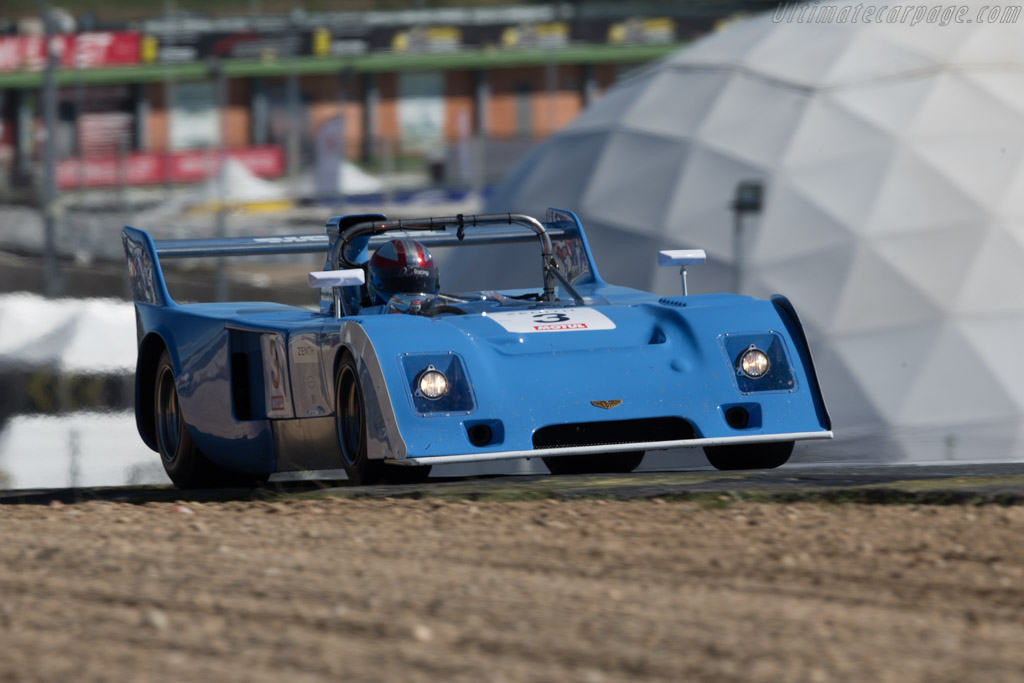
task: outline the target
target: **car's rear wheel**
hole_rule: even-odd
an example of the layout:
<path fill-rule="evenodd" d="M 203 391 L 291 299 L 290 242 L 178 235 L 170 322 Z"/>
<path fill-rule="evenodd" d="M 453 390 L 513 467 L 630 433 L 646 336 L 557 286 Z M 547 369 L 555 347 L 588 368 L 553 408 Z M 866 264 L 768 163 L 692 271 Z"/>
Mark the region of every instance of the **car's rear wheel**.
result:
<path fill-rule="evenodd" d="M 785 464 L 789 459 L 794 447 L 794 441 L 757 444 L 749 444 L 722 446 L 710 446 L 704 448 L 705 455 L 712 466 L 719 470 L 773 469 Z"/>
<path fill-rule="evenodd" d="M 367 455 L 366 408 L 362 389 L 354 358 L 346 351 L 340 360 L 336 376 L 335 389 L 335 409 L 336 431 L 343 466 L 350 482 L 356 485 L 370 485 L 385 480 L 391 483 L 413 483 L 425 480 L 430 474 L 431 466 L 390 466 L 379 460 L 370 460 Z"/>
<path fill-rule="evenodd" d="M 631 452 L 547 457 L 541 458 L 552 474 L 560 475 L 567 474 L 624 473 L 630 473 L 639 466 L 644 456 L 644 451 L 633 451 Z"/>
<path fill-rule="evenodd" d="M 164 349 L 157 365 L 154 386 L 154 418 L 156 442 L 165 471 L 173 483 L 180 488 L 201 488 L 217 486 L 256 485 L 263 483 L 266 478 L 227 472 L 213 465 L 197 447 L 188 431 L 181 410 L 172 364 L 168 351 Z"/>

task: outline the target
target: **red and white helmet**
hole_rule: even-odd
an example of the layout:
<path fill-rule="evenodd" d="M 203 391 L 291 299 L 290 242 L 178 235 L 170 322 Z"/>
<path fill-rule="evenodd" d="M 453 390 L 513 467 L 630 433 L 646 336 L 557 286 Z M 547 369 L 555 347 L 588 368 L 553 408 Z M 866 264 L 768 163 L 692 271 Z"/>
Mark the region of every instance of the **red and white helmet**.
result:
<path fill-rule="evenodd" d="M 417 293 L 436 294 L 439 289 L 438 271 L 432 256 L 425 246 L 416 240 L 408 239 L 394 239 L 380 246 L 374 253 L 369 262 L 367 281 L 368 292 L 374 305 L 386 304 L 396 294 L 413 294 Z"/>

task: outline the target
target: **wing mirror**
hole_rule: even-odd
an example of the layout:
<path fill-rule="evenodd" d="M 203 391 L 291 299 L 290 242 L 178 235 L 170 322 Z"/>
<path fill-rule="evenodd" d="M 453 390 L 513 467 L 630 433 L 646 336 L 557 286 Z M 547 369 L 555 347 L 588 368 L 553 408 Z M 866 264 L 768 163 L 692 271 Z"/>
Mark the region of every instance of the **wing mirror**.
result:
<path fill-rule="evenodd" d="M 658 259 L 658 264 L 660 267 L 671 266 L 679 266 L 680 270 L 682 290 L 683 295 L 687 295 L 686 265 L 700 265 L 706 263 L 706 252 L 702 249 L 692 249 L 690 250 L 663 250 L 659 252 Z"/>

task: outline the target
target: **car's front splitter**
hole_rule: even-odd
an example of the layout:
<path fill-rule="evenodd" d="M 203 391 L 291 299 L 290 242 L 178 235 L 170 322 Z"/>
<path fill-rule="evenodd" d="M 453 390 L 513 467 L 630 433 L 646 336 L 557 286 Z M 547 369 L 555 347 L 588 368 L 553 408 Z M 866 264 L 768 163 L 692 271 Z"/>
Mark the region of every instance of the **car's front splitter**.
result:
<path fill-rule="evenodd" d="M 447 464 L 542 457 L 546 458 L 560 456 L 661 450 L 680 448 L 735 445 L 827 439 L 833 438 L 833 431 L 811 431 L 764 435 L 700 438 L 666 441 L 642 442 L 523 450 L 501 451 L 418 457 L 409 457 L 402 459 L 387 460 L 390 464 L 423 465 Z"/>

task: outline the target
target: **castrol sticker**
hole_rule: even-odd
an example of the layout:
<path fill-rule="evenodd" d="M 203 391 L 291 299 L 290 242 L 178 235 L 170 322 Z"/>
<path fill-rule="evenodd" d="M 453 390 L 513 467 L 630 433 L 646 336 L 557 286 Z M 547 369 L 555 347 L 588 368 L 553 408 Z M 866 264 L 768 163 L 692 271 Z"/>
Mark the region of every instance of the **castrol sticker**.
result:
<path fill-rule="evenodd" d="M 593 309 L 581 307 L 579 308 L 561 308 L 537 309 L 489 314 L 488 317 L 496 322 L 509 332 L 514 333 L 563 332 L 578 331 L 605 330 L 615 329 L 615 325 L 608 317 Z"/>

